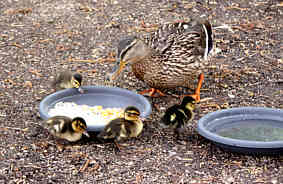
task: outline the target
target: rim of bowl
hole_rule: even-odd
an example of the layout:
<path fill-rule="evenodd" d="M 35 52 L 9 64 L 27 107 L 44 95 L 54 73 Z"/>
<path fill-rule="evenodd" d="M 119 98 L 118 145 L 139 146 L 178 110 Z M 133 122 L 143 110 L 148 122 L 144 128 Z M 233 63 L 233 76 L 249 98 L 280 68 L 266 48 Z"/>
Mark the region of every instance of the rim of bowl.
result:
<path fill-rule="evenodd" d="M 203 117 L 198 121 L 197 128 L 198 133 L 204 137 L 214 142 L 228 145 L 237 147 L 256 148 L 278 148 L 283 147 L 283 140 L 281 141 L 271 141 L 267 142 L 257 141 L 242 140 L 229 138 L 221 136 L 208 130 L 206 126 L 209 122 L 217 118 L 230 117 L 234 115 L 246 115 L 246 116 L 258 114 L 259 119 L 264 119 L 261 117 L 267 118 L 274 119 L 275 116 L 277 121 L 278 120 L 283 122 L 283 110 L 279 109 L 270 108 L 262 107 L 240 107 L 236 108 L 233 108 L 221 110 L 209 113 Z"/>

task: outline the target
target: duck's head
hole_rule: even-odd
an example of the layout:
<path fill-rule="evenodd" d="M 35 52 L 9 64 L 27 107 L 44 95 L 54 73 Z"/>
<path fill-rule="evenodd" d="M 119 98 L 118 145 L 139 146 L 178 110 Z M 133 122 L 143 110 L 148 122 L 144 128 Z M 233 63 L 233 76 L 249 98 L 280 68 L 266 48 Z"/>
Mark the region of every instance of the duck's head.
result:
<path fill-rule="evenodd" d="M 134 36 L 129 36 L 119 41 L 117 48 L 117 53 L 116 62 L 111 73 L 108 74 L 108 80 L 115 80 L 117 76 L 121 73 L 127 64 L 135 63 L 140 61 L 150 53 L 149 49 L 145 43 L 140 39 Z"/>
<path fill-rule="evenodd" d="M 182 101 L 181 105 L 189 110 L 194 110 L 196 105 L 196 101 L 193 97 L 189 96 L 185 96 Z"/>
<path fill-rule="evenodd" d="M 77 73 L 75 73 L 72 77 L 71 82 L 73 87 L 78 89 L 79 92 L 82 93 L 84 92 L 82 88 L 81 89 L 82 81 L 82 75 Z"/>
<path fill-rule="evenodd" d="M 87 128 L 87 127 L 86 123 L 84 119 L 80 117 L 77 117 L 73 119 L 72 122 L 72 127 L 74 131 L 74 132 L 81 133 L 87 136 L 88 137 L 90 137 L 86 130 Z"/>
<path fill-rule="evenodd" d="M 124 115 L 126 120 L 133 121 L 139 120 L 140 118 L 140 112 L 137 108 L 133 106 L 131 106 L 127 107 L 124 111 Z"/>

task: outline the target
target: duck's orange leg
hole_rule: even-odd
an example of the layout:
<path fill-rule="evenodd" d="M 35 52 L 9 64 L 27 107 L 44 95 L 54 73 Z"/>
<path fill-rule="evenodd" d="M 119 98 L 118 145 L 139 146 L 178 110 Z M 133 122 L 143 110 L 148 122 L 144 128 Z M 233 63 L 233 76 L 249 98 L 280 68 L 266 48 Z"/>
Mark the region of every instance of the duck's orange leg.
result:
<path fill-rule="evenodd" d="M 154 88 L 151 88 L 140 92 L 141 95 L 147 94 L 148 93 L 150 97 L 154 97 L 165 96 L 167 95 L 165 94 L 159 90 Z M 156 95 L 157 94 L 159 95 Z"/>
<path fill-rule="evenodd" d="M 202 72 L 199 76 L 198 84 L 196 90 L 195 88 L 195 93 L 191 95 L 184 95 L 180 97 L 189 96 L 190 96 L 194 98 L 196 101 L 196 102 L 200 102 L 200 90 L 204 79 L 204 75 Z"/>

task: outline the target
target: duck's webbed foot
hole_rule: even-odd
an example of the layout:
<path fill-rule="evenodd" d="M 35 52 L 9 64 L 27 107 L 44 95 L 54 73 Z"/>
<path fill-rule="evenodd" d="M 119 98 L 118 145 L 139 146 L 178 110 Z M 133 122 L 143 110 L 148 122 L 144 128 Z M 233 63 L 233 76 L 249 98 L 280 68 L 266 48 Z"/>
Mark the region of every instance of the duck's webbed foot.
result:
<path fill-rule="evenodd" d="M 151 97 L 155 97 L 166 96 L 166 94 L 165 94 L 159 90 L 154 88 L 150 88 L 150 89 L 145 90 L 139 93 L 142 95 L 149 94 L 147 95 Z"/>

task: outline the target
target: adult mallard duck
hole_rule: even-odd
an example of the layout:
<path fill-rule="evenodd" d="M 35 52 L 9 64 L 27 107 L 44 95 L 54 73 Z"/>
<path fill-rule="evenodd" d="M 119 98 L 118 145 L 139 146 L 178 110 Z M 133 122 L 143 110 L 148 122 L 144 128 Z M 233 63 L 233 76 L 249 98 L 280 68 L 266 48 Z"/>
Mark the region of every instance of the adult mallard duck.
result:
<path fill-rule="evenodd" d="M 201 72 L 202 64 L 202 60 L 207 58 L 213 46 L 212 37 L 212 29 L 211 24 L 207 21 L 193 21 L 189 22 L 183 22 L 167 24 L 162 25 L 156 32 L 150 34 L 144 38 L 140 38 L 135 36 L 131 36 L 121 40 L 118 45 L 116 63 L 112 72 L 108 75 L 108 79 L 113 80 L 117 77 L 127 64 L 132 63 L 132 69 L 136 77 L 144 82 L 152 88 L 141 93 L 142 94 L 149 92 L 150 96 L 155 96 L 156 92 L 162 95 L 164 95 L 161 90 L 179 87 L 189 87 L 189 83 L 193 80 L 195 76 L 199 75 L 199 82 L 194 95 L 190 95 L 198 101 L 200 100 L 200 90 L 204 76 Z"/>

